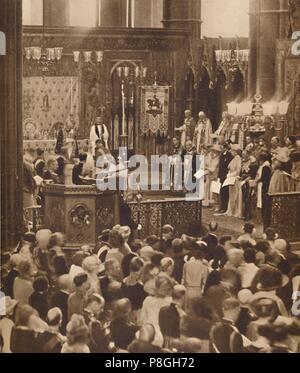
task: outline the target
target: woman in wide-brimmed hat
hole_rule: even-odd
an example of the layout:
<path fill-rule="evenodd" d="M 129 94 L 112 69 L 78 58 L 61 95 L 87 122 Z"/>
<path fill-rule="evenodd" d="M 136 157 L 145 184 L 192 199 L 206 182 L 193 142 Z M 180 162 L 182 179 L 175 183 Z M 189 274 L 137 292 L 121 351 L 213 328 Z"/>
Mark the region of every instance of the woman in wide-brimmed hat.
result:
<path fill-rule="evenodd" d="M 203 208 L 204 207 L 208 207 L 214 202 L 213 198 L 213 194 L 211 192 L 211 187 L 212 181 L 216 181 L 218 179 L 219 163 L 219 158 L 221 151 L 222 153 L 222 148 L 220 145 L 216 144 L 211 147 L 210 146 L 209 152 L 205 157 L 205 168 L 204 191 L 204 199 L 202 203 Z"/>
<path fill-rule="evenodd" d="M 172 292 L 175 284 L 174 280 L 170 279 L 167 275 L 163 274 L 159 274 L 155 280 L 155 293 L 153 296 L 149 296 L 144 300 L 141 312 L 140 319 L 141 324 L 152 324 L 155 329 L 155 338 L 152 344 L 161 348 L 163 344 L 163 337 L 159 325 L 159 313 L 161 308 L 170 305 L 172 301 Z"/>
<path fill-rule="evenodd" d="M 268 264 L 263 264 L 260 268 L 255 277 L 252 283 L 252 290 L 256 291 L 255 298 L 265 297 L 274 299 L 278 306 L 279 311 L 282 316 L 289 316 L 285 305 L 283 301 L 276 293 L 289 284 L 289 279 L 286 275 L 282 274 L 279 269 Z"/>
<path fill-rule="evenodd" d="M 269 296 L 252 296 L 249 303 L 249 310 L 252 315 L 255 319 L 249 325 L 247 329 L 247 336 L 250 340 L 254 342 L 259 339 L 258 329 L 260 325 L 265 325 L 271 322 L 273 323 L 279 315 L 279 312 L 276 300 Z"/>
<path fill-rule="evenodd" d="M 227 179 L 225 180 L 225 184 L 227 180 L 229 187 L 229 199 L 228 208 L 226 214 L 228 216 L 232 216 L 240 218 L 242 217 L 242 192 L 239 179 L 240 174 L 242 165 L 241 150 L 240 146 L 237 144 L 231 144 L 231 152 L 233 156 L 232 160 L 228 166 L 228 172 Z"/>

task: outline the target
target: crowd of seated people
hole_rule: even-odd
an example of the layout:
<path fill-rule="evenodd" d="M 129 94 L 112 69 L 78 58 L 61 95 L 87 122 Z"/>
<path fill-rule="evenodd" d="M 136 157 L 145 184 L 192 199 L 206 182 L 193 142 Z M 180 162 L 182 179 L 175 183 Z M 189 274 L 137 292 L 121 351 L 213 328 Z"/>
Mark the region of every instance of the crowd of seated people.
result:
<path fill-rule="evenodd" d="M 240 237 L 218 236 L 218 225 L 212 221 L 208 229 L 202 228 L 192 236 L 188 234 L 178 236 L 171 225 L 162 227 L 162 237 L 152 236 L 134 240 L 129 227 L 117 225 L 102 233 L 95 248 L 84 244 L 79 251 L 64 250 L 64 234 L 45 229 L 25 234 L 2 268 L 2 296 L 0 330 L 1 352 L 92 353 L 121 352 L 140 353 L 189 352 L 204 353 L 252 353 L 299 352 L 300 340 L 300 313 L 298 309 L 296 293 L 300 286 L 300 260 L 291 250 L 289 243 L 277 235 L 273 228 L 268 228 L 262 237 L 256 237 L 253 225 L 246 223 Z"/>

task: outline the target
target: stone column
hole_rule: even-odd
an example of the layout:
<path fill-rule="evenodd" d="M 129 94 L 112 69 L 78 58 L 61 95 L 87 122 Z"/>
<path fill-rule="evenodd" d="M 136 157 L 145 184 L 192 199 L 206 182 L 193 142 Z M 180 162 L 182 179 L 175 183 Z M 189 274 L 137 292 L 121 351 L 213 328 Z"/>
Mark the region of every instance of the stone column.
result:
<path fill-rule="evenodd" d="M 127 3 L 129 6 L 129 0 L 101 0 L 101 19 L 100 23 L 101 27 L 126 27 L 126 21 Z"/>
<path fill-rule="evenodd" d="M 15 245 L 20 236 L 22 225 L 22 155 L 23 151 L 22 147 L 23 143 L 22 128 L 22 2 L 18 0 L 0 0 L 1 17 L 0 18 L 0 30 L 5 33 L 7 46 L 5 56 L 0 56 L 0 124 L 1 138 L 0 142 L 1 150 L 1 248 L 3 251 Z"/>
<path fill-rule="evenodd" d="M 249 23 L 250 27 L 249 34 L 249 44 L 250 54 L 249 59 L 248 82 L 248 97 L 251 98 L 255 95 L 256 91 L 257 69 L 258 40 L 259 36 L 259 0 L 249 0 Z"/>
<path fill-rule="evenodd" d="M 163 23 L 165 28 L 185 29 L 190 31 L 190 35 L 192 39 L 201 39 L 201 0 L 164 0 L 164 12 Z"/>
<path fill-rule="evenodd" d="M 69 24 L 69 0 L 44 0 L 43 4 L 44 8 L 43 12 L 44 16 L 44 26 L 53 27 L 61 27 L 68 26 Z"/>
<path fill-rule="evenodd" d="M 281 39 L 285 39 L 288 37 L 289 27 L 289 11 L 288 9 L 289 5 L 289 1 L 287 0 L 280 0 L 280 21 L 279 38 Z"/>
<path fill-rule="evenodd" d="M 264 101 L 271 99 L 275 92 L 276 54 L 276 41 L 279 37 L 280 15 L 280 7 L 279 0 L 260 0 L 259 21 L 258 55 L 257 56 L 257 79 L 256 84 L 258 93 L 262 95 Z"/>

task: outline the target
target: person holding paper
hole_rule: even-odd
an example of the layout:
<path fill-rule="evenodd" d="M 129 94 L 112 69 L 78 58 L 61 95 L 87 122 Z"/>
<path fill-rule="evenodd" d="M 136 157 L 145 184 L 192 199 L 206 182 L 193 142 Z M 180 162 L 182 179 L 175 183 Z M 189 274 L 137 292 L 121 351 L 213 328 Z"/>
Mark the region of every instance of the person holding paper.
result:
<path fill-rule="evenodd" d="M 243 218 L 247 221 L 252 218 L 252 196 L 254 191 L 255 183 L 255 179 L 258 169 L 256 160 L 248 151 L 244 150 L 242 156 L 242 168 L 240 176 L 241 180 L 242 195 L 243 203 Z"/>
<path fill-rule="evenodd" d="M 205 157 L 205 170 L 204 193 L 204 199 L 202 203 L 203 208 L 204 207 L 209 207 L 212 202 L 213 204 L 213 195 L 211 189 L 212 182 L 217 180 L 218 176 L 219 160 L 219 156 L 222 151 L 222 147 L 219 145 L 215 144 L 215 145 L 211 147 L 209 152 Z"/>
<path fill-rule="evenodd" d="M 241 172 L 242 165 L 241 152 L 241 147 L 237 144 L 231 144 L 231 153 L 233 157 L 232 161 L 228 164 L 228 174 L 226 179 L 223 185 L 229 184 L 229 199 L 228 208 L 226 214 L 227 216 L 231 216 L 241 218 L 242 216 L 242 195 L 240 183 L 239 176 Z"/>
<path fill-rule="evenodd" d="M 181 146 L 184 148 L 186 146 L 186 142 L 192 140 L 193 140 L 194 133 L 196 124 L 195 121 L 192 116 L 191 110 L 185 110 L 184 115 L 185 116 L 183 125 L 180 127 L 175 128 L 175 131 L 179 132 L 181 134 L 180 136 L 180 140 Z"/>
<path fill-rule="evenodd" d="M 220 214 L 224 214 L 227 210 L 229 197 L 229 187 L 223 185 L 227 177 L 228 171 L 228 166 L 231 161 L 233 157 L 230 151 L 230 145 L 231 141 L 229 140 L 225 142 L 224 137 L 219 137 L 218 141 L 219 145 L 223 146 L 223 150 L 220 156 L 219 163 L 218 178 L 220 182 L 222 185 L 222 187 L 220 191 L 220 203 L 219 210 L 216 212 Z"/>

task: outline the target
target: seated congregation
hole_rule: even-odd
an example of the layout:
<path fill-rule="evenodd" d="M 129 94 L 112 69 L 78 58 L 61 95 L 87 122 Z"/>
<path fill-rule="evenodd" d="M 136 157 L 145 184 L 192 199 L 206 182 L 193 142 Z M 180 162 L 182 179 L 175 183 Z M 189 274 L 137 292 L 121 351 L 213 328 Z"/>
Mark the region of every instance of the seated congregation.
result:
<path fill-rule="evenodd" d="M 193 236 L 184 234 L 179 238 L 171 225 L 162 226 L 162 237 L 152 236 L 141 239 L 132 239 L 130 227 L 118 225 L 102 233 L 95 248 L 85 245 L 77 252 L 64 251 L 64 236 L 45 229 L 25 234 L 3 267 L 2 290 L 4 294 L 0 324 L 1 352 L 30 353 L 105 353 L 109 352 L 152 353 L 176 352 L 217 353 L 299 352 L 300 340 L 300 317 L 295 296 L 300 284 L 300 259 L 291 252 L 289 243 L 279 237 L 273 228 L 266 229 L 263 237 L 256 237 L 253 224 L 246 223 L 241 237 L 218 236 L 218 224 L 212 221 L 207 228 L 200 226 Z"/>

